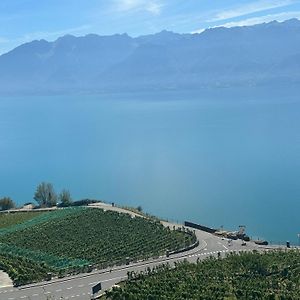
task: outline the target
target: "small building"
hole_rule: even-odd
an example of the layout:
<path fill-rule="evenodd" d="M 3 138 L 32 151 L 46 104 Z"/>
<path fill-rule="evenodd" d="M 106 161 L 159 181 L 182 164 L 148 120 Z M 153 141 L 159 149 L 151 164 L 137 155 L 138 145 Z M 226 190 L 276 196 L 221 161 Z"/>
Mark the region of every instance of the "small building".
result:
<path fill-rule="evenodd" d="M 25 203 L 22 208 L 22 209 L 26 210 L 30 210 L 34 209 L 35 205 L 32 203 Z"/>

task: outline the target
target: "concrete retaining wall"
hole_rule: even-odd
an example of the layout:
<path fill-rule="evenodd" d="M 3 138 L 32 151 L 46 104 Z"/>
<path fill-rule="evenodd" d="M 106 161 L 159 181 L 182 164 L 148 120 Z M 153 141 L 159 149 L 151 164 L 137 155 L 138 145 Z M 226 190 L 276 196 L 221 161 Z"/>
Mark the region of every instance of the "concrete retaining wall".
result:
<path fill-rule="evenodd" d="M 197 229 L 210 233 L 214 233 L 218 230 L 212 228 L 206 227 L 206 226 L 194 223 L 193 222 L 186 221 L 184 222 L 184 226 L 185 226 Z"/>

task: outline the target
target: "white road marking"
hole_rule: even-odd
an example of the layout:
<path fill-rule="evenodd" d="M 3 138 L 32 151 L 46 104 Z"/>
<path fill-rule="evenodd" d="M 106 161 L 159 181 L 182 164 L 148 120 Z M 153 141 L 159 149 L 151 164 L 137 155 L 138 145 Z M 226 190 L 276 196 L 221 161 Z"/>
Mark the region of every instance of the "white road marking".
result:
<path fill-rule="evenodd" d="M 73 288 L 74 287 L 68 287 L 67 290 L 69 290 Z"/>
<path fill-rule="evenodd" d="M 227 250 L 229 250 L 226 246 L 222 244 L 223 247 Z"/>

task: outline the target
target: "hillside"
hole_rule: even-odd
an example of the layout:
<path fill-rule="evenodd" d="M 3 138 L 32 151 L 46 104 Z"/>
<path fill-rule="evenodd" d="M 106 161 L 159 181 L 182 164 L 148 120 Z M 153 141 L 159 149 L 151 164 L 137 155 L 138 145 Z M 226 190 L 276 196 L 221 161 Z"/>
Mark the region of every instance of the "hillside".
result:
<path fill-rule="evenodd" d="M 101 269 L 116 265 L 121 265 L 131 261 L 135 261 L 165 254 L 167 250 L 181 249 L 195 241 L 195 237 L 180 231 L 171 230 L 161 225 L 158 221 L 137 217 L 132 217 L 128 214 L 114 212 L 97 209 L 79 207 L 79 208 L 62 209 L 50 212 L 31 214 L 24 213 L 0 214 L 0 222 L 8 225 L 0 229 L 0 268 L 9 274 L 15 285 L 19 285 L 31 282 L 45 280 L 49 272 L 56 276 L 62 277 L 68 274 L 74 274 L 88 271 L 91 267 Z"/>
<path fill-rule="evenodd" d="M 297 85 L 300 81 L 300 21 L 295 19 L 280 23 L 275 21 L 270 23 L 245 27 L 223 28 L 214 28 L 206 30 L 200 34 L 181 34 L 165 31 L 152 35 L 133 38 L 126 34 L 109 36 L 100 36 L 92 34 L 81 37 L 77 37 L 69 35 L 62 37 L 53 42 L 38 40 L 20 46 L 0 57 L 0 94 L 23 93 L 51 93 L 85 91 L 93 92 L 100 91 L 120 91 L 143 90 L 172 89 L 215 87 L 250 86 L 263 85 L 272 86 L 280 84 L 287 85 Z"/>

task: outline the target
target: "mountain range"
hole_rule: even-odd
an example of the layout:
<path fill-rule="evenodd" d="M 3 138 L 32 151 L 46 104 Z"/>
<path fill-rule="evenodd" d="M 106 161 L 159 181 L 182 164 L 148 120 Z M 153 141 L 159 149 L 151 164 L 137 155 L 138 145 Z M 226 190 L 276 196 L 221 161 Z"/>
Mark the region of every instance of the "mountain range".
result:
<path fill-rule="evenodd" d="M 165 31 L 156 34 L 142 36 L 134 38 L 124 34 L 118 34 L 110 36 L 102 36 L 91 34 L 81 37 L 66 35 L 52 42 L 44 40 L 36 40 L 19 46 L 11 51 L 0 56 L 0 94 L 15 93 L 49 93 L 93 91 L 118 91 L 174 89 L 197 89 L 209 87 L 223 87 L 289 84 L 296 85 L 300 83 L 300 22 L 297 18 L 282 22 L 273 22 L 250 26 L 226 28 L 222 27 L 208 29 L 199 34 L 181 34 Z"/>

